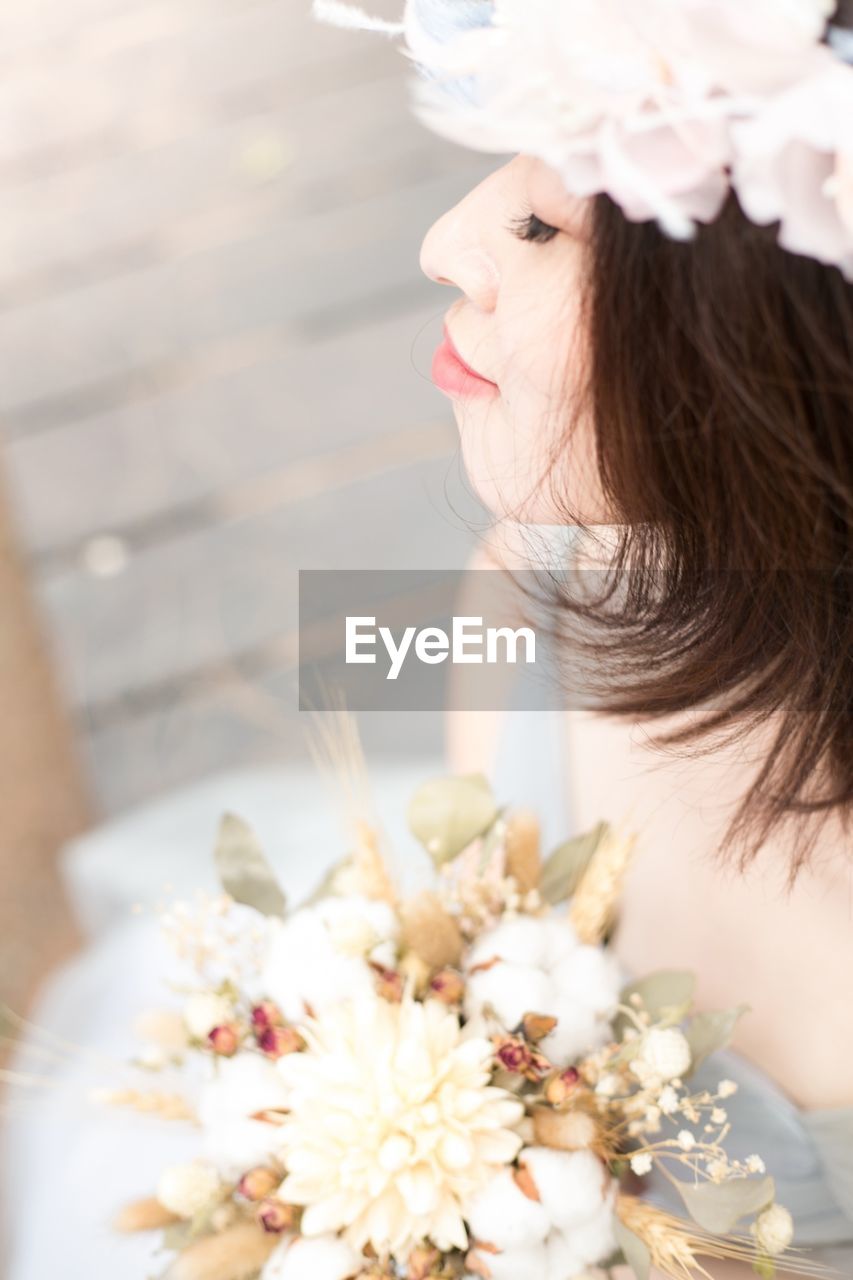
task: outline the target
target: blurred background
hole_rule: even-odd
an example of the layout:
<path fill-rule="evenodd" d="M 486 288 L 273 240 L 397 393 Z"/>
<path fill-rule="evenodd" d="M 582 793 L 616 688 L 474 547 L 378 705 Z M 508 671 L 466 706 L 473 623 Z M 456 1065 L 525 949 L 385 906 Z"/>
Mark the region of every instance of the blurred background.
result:
<path fill-rule="evenodd" d="M 297 569 L 453 567 L 464 563 L 480 516 L 461 475 L 452 415 L 427 376 L 448 296 L 418 273 L 418 246 L 428 226 L 493 165 L 430 136 L 407 112 L 407 63 L 389 40 L 316 25 L 304 0 L 6 0 L 0 6 L 0 416 L 5 504 L 0 632 L 0 801 L 3 807 L 6 989 L 24 982 L 29 950 L 62 933 L 51 917 L 53 858 L 65 838 L 186 783 L 235 767 L 306 761 L 304 718 L 295 710 Z M 372 761 L 440 750 L 440 712 L 408 718 L 365 716 L 361 726 Z"/>

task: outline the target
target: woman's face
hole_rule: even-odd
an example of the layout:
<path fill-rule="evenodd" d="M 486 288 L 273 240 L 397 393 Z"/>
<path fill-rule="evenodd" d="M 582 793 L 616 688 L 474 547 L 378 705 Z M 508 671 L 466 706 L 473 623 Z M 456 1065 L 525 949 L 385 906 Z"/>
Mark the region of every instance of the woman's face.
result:
<path fill-rule="evenodd" d="M 593 422 L 584 402 L 587 337 L 582 308 L 582 287 L 587 255 L 589 202 L 569 196 L 555 173 L 539 161 L 520 155 L 493 173 L 431 227 L 422 247 L 421 266 L 429 278 L 462 291 L 446 314 L 446 338 L 435 354 L 432 378 L 451 399 L 460 432 L 466 470 L 480 498 L 496 516 L 532 523 L 563 523 L 569 514 L 584 523 L 606 523 L 608 514 L 597 474 Z"/>

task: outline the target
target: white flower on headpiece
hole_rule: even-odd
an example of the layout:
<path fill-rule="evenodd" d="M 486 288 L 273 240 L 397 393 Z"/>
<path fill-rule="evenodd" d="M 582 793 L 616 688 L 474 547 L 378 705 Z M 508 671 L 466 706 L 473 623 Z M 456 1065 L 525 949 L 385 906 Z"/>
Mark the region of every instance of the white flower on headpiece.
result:
<path fill-rule="evenodd" d="M 838 264 L 851 276 L 849 145 L 842 135 L 853 90 L 852 41 L 833 28 L 829 45 L 822 43 L 837 5 L 831 0 L 538 0 L 406 0 L 403 25 L 406 51 L 422 72 L 415 105 L 425 124 L 457 142 L 490 153 L 520 152 L 540 159 L 556 171 L 570 193 L 583 198 L 606 192 L 632 221 L 655 219 L 673 238 L 689 238 L 697 221 L 712 221 L 733 185 L 744 190 L 743 208 L 758 221 L 782 221 L 781 245 Z M 842 100 L 841 109 L 830 108 L 821 131 L 811 122 L 820 120 L 826 103 Z M 762 164 L 762 147 L 769 146 L 773 154 Z"/>
<path fill-rule="evenodd" d="M 478 97 L 471 107 L 450 106 L 442 97 L 441 77 L 434 74 L 420 92 L 420 111 L 429 124 L 456 140 L 485 150 L 518 151 L 539 157 L 559 173 L 569 191 L 581 197 L 606 191 L 632 220 L 658 219 L 673 236 L 688 236 L 695 218 L 706 222 L 716 215 L 728 191 L 727 168 L 733 158 L 728 121 L 750 110 L 756 95 L 788 85 L 816 49 L 815 40 L 825 22 L 826 0 L 751 0 L 648 0 L 641 6 L 630 0 L 495 0 L 493 25 L 460 34 L 434 55 L 445 76 L 475 75 Z M 410 44 L 418 55 L 418 12 L 429 9 L 430 0 L 409 0 Z"/>
<path fill-rule="evenodd" d="M 853 70 L 836 64 L 825 69 L 822 74 L 802 83 L 776 98 L 755 118 L 736 127 L 737 156 L 734 169 L 734 180 L 743 209 L 751 220 L 763 224 L 780 221 L 779 243 L 790 251 L 839 265 L 848 277 L 853 279 L 853 138 L 850 131 L 853 118 Z"/>

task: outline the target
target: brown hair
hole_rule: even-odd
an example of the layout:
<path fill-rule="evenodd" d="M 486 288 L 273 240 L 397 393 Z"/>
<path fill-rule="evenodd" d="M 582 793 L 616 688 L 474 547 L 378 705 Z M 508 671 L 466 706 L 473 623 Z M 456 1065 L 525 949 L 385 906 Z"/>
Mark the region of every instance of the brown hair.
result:
<path fill-rule="evenodd" d="M 802 819 L 837 812 L 846 826 L 853 799 L 853 609 L 853 287 L 838 270 L 780 249 L 774 229 L 751 225 L 732 196 L 717 219 L 686 243 L 673 242 L 652 223 L 634 224 L 604 195 L 593 204 L 589 283 L 590 387 L 601 481 L 621 527 L 611 587 L 592 601 L 565 596 L 565 612 L 601 624 L 597 653 L 609 657 L 605 708 L 619 715 L 655 718 L 697 707 L 689 726 L 657 739 L 672 746 L 702 743 L 715 730 L 738 737 L 772 717 L 776 727 L 769 751 L 729 830 L 724 848 L 739 847 L 744 866 L 778 824 L 797 819 L 793 875 L 812 853 L 819 824 Z"/>

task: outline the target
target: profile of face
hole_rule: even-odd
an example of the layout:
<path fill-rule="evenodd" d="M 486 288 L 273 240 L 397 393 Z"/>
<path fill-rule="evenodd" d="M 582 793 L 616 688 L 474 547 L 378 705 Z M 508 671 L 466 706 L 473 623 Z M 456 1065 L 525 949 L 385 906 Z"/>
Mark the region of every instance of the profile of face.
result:
<path fill-rule="evenodd" d="M 555 172 L 538 160 L 519 155 L 493 173 L 433 225 L 422 244 L 421 267 L 429 278 L 462 291 L 445 318 L 445 338 L 433 358 L 433 380 L 451 399 L 459 429 L 465 468 L 479 497 L 497 518 L 540 524 L 564 523 L 568 516 L 586 524 L 608 523 L 608 512 L 597 472 L 594 422 L 585 397 L 588 338 L 584 316 L 583 287 L 589 244 L 589 201 L 569 196 Z"/>

